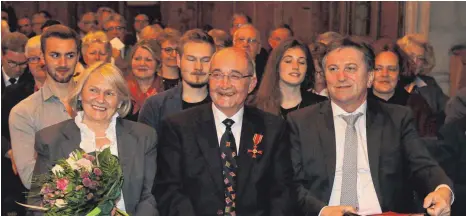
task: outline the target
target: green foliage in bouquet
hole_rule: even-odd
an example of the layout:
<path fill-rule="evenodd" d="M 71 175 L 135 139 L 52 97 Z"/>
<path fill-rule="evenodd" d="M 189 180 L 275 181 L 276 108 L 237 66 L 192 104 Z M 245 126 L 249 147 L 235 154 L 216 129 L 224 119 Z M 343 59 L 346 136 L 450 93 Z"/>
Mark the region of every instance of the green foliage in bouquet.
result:
<path fill-rule="evenodd" d="M 41 192 L 37 195 L 42 197 L 42 207 L 38 207 L 26 206 L 46 211 L 45 216 L 66 215 L 109 216 L 121 194 L 121 190 L 123 186 L 123 174 L 117 157 L 111 154 L 110 149 L 107 148 L 101 152 L 97 152 L 88 154 L 81 150 L 77 150 L 71 153 L 67 159 L 60 159 L 54 167 L 47 173 L 36 178 L 36 184 L 42 185 Z M 122 211 L 117 211 L 121 215 L 128 215 Z"/>

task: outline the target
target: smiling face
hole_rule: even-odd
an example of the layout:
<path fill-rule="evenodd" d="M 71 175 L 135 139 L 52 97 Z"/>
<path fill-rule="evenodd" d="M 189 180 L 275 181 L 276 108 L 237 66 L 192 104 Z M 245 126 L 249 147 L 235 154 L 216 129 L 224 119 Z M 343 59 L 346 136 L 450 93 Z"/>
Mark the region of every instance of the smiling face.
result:
<path fill-rule="evenodd" d="M 306 55 L 302 49 L 297 47 L 295 48 L 290 48 L 284 53 L 282 58 L 279 64 L 280 82 L 292 86 L 299 86 L 304 80 L 307 69 Z"/>
<path fill-rule="evenodd" d="M 73 76 L 75 67 L 79 59 L 77 47 L 76 43 L 74 39 L 63 39 L 55 37 L 49 37 L 45 42 L 45 52 L 44 57 L 48 73 L 50 77 L 57 82 L 62 83 L 68 83 Z"/>
<path fill-rule="evenodd" d="M 367 89 L 371 86 L 373 78 L 373 72 L 368 70 L 362 52 L 355 48 L 349 47 L 343 47 L 345 48 L 336 49 L 327 54 L 324 68 L 328 91 L 331 99 L 334 102 L 342 108 L 350 106 L 357 108 L 366 100 L 367 94 Z"/>
<path fill-rule="evenodd" d="M 209 85 L 210 95 L 215 106 L 229 117 L 233 115 L 244 106 L 244 103 L 249 93 L 252 92 L 256 85 L 257 81 L 256 77 L 252 77 L 252 69 L 248 67 L 248 62 L 246 57 L 246 53 L 241 53 L 241 50 L 237 50 L 229 48 L 219 51 L 212 60 L 210 70 L 211 75 L 209 81 Z M 249 77 L 244 77 L 249 75 Z M 227 76 L 232 76 L 231 78 Z"/>
<path fill-rule="evenodd" d="M 394 92 L 398 81 L 399 73 L 398 58 L 394 53 L 389 51 L 385 51 L 378 54 L 375 60 L 375 64 L 374 79 L 373 89 L 380 94 L 389 94 Z"/>
<path fill-rule="evenodd" d="M 140 79 L 149 79 L 153 77 L 154 77 L 156 70 L 157 65 L 157 61 L 153 58 L 152 54 L 146 49 L 142 47 L 138 47 L 133 56 L 131 61 L 132 65 L 132 72 L 135 78 Z"/>
<path fill-rule="evenodd" d="M 83 122 L 105 123 L 109 123 L 111 119 L 117 110 L 119 105 L 121 102 L 118 97 L 116 88 L 110 84 L 101 73 L 94 73 L 90 75 L 89 74 L 89 78 L 84 85 L 81 94 L 82 106 L 84 113 Z"/>

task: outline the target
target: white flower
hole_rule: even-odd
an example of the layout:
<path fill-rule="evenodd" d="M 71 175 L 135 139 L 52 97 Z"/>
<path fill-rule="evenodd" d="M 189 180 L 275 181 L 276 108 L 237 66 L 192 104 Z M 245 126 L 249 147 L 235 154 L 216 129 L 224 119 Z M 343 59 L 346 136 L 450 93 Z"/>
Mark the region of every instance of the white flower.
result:
<path fill-rule="evenodd" d="M 55 165 L 52 169 L 53 174 L 58 175 L 59 173 L 64 171 L 64 168 L 61 166 L 57 164 L 58 165 Z"/>
<path fill-rule="evenodd" d="M 86 171 L 91 172 L 92 170 L 92 162 L 89 160 L 85 158 L 83 158 L 79 159 L 76 163 L 80 168 L 84 168 Z"/>
<path fill-rule="evenodd" d="M 74 160 L 74 159 L 70 157 L 71 158 L 66 159 L 66 161 L 73 170 L 77 170 L 78 168 L 77 163 L 76 165 L 76 160 Z"/>
<path fill-rule="evenodd" d="M 64 201 L 66 200 L 60 199 L 56 199 L 55 202 L 55 206 L 59 207 L 57 208 L 62 208 L 66 206 L 68 204 Z"/>

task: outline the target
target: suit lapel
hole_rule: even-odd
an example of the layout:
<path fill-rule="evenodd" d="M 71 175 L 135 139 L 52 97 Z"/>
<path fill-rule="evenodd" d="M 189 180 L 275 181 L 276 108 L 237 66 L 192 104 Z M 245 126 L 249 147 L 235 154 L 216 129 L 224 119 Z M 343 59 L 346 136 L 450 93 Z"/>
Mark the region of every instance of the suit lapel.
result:
<path fill-rule="evenodd" d="M 121 118 L 118 118 L 116 124 L 117 142 L 118 154 L 120 165 L 122 169 L 124 178 L 123 187 L 123 192 L 127 198 L 131 198 L 133 196 L 126 196 L 134 193 L 131 189 L 131 181 L 130 181 L 132 174 L 132 166 L 134 159 L 135 155 L 134 145 L 136 145 L 138 141 L 136 137 L 131 134 L 132 128 L 125 127 Z"/>
<path fill-rule="evenodd" d="M 383 203 L 380 189 L 379 174 L 379 165 L 380 157 L 381 143 L 384 139 L 383 138 L 383 116 L 378 112 L 380 108 L 378 102 L 374 100 L 367 100 L 367 108 L 366 127 L 367 145 L 369 161 L 371 175 L 372 179 L 379 202 L 381 204 Z"/>
<path fill-rule="evenodd" d="M 71 152 L 76 150 L 80 148 L 81 137 L 80 130 L 77 126 L 74 120 L 68 120 L 68 124 L 67 124 L 63 127 L 62 132 L 64 136 L 70 142 L 67 142 L 63 145 L 61 145 L 62 150 L 64 155 L 68 156 Z"/>
<path fill-rule="evenodd" d="M 209 171 L 213 180 L 216 185 L 218 190 L 222 193 L 224 192 L 224 187 L 222 169 L 222 165 L 218 140 L 216 133 L 215 121 L 214 120 L 211 103 L 209 103 L 203 111 L 199 117 L 198 123 L 199 127 L 199 132 L 196 137 L 201 151 L 208 165 Z"/>
<path fill-rule="evenodd" d="M 318 119 L 317 122 L 323 122 L 325 126 L 323 127 L 317 127 L 321 146 L 323 150 L 325 163 L 326 165 L 329 182 L 329 188 L 333 188 L 334 176 L 335 178 L 336 160 L 336 150 L 335 131 L 333 118 L 333 114 L 330 101 L 322 103 L 320 109 L 321 115 L 321 119 Z M 330 191 L 327 195 L 326 200 L 330 199 Z"/>
<path fill-rule="evenodd" d="M 243 194 L 242 192 L 247 184 L 248 184 L 251 173 L 252 168 L 254 164 L 254 160 L 260 160 L 260 155 L 258 158 L 254 159 L 247 153 L 248 149 L 253 149 L 253 139 L 254 133 L 256 133 L 264 135 L 263 132 L 255 131 L 256 128 L 264 128 L 262 127 L 254 127 L 253 121 L 256 124 L 262 122 L 258 119 L 255 119 L 253 115 L 252 115 L 247 107 L 244 108 L 243 122 L 241 130 L 241 138 L 240 142 L 239 155 L 237 158 L 238 169 L 237 174 L 238 175 L 237 180 L 237 186 L 238 198 Z"/>

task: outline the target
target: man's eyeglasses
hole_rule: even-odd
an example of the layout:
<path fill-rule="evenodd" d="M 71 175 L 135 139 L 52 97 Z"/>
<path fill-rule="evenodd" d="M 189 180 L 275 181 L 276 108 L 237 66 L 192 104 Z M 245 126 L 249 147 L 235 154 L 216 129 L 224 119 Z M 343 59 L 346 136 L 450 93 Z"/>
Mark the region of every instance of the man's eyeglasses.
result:
<path fill-rule="evenodd" d="M 84 25 L 92 25 L 90 24 L 98 25 L 98 21 L 94 20 L 95 21 L 83 21 Z"/>
<path fill-rule="evenodd" d="M 242 75 L 244 74 L 234 72 L 227 75 L 220 72 L 212 72 L 214 73 L 209 73 L 210 77 L 216 80 L 224 80 L 225 77 L 228 77 L 229 80 L 234 81 L 238 81 L 244 78 L 251 77 L 254 75 Z"/>
<path fill-rule="evenodd" d="M 111 27 L 103 30 L 107 32 L 116 30 L 120 32 L 126 29 L 124 28 L 126 27 L 120 26 L 116 26 L 118 27 Z"/>
<path fill-rule="evenodd" d="M 168 54 L 170 55 L 174 52 L 172 51 L 176 51 L 176 48 L 168 47 L 164 47 L 166 48 L 161 48 Z"/>
<path fill-rule="evenodd" d="M 248 39 L 244 38 L 237 38 L 236 41 L 237 43 L 244 44 L 256 44 L 258 43 L 257 39 L 249 38 Z"/>
<path fill-rule="evenodd" d="M 9 67 L 14 68 L 19 66 L 20 67 L 28 66 L 27 65 L 28 61 L 22 62 L 8 61 L 8 63 Z"/>
<path fill-rule="evenodd" d="M 233 27 L 239 28 L 244 24 L 232 24 Z"/>

